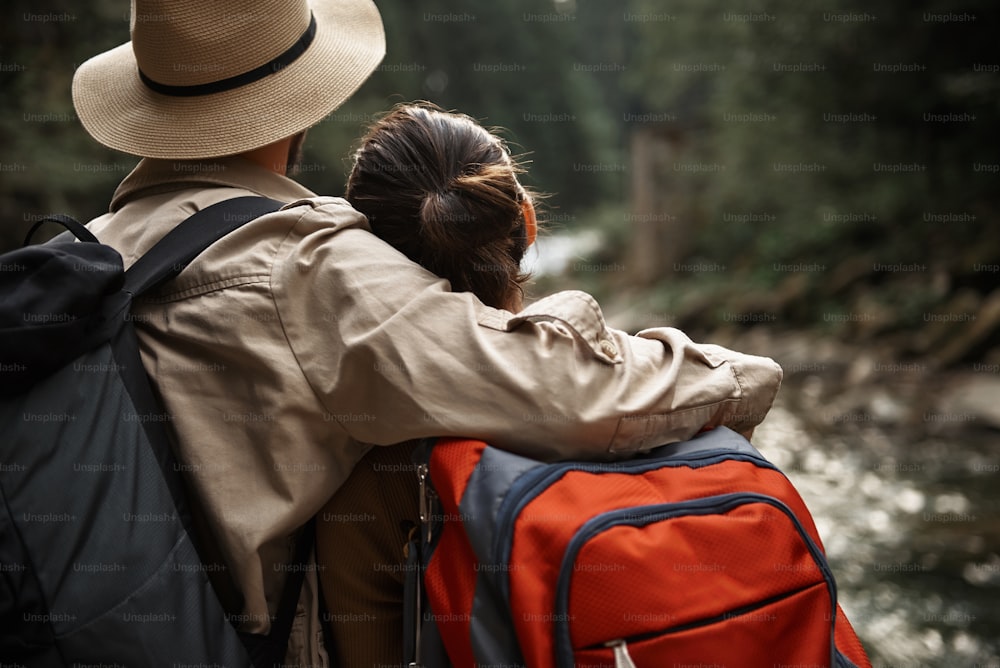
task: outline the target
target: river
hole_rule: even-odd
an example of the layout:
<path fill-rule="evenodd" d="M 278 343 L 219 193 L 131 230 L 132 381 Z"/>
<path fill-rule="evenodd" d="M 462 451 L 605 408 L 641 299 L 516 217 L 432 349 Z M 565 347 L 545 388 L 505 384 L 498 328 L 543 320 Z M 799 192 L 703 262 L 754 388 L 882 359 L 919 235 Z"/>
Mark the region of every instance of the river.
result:
<path fill-rule="evenodd" d="M 775 407 L 753 436 L 758 449 L 787 473 L 812 511 L 838 582 L 840 603 L 862 639 L 876 668 L 1000 668 L 1000 558 L 997 447 L 987 434 L 960 443 L 932 437 L 921 443 L 901 440 L 877 424 L 819 435 L 807 427 L 780 397 Z"/>

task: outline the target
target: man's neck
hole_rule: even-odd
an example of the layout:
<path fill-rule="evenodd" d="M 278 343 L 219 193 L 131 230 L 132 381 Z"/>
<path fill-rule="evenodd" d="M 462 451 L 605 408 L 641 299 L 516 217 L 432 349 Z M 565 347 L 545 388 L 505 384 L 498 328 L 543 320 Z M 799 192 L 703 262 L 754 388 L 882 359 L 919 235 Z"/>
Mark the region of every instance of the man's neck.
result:
<path fill-rule="evenodd" d="M 279 141 L 241 154 L 242 157 L 280 175 L 286 175 L 288 170 L 288 164 L 289 152 L 293 138 L 292 136 Z"/>

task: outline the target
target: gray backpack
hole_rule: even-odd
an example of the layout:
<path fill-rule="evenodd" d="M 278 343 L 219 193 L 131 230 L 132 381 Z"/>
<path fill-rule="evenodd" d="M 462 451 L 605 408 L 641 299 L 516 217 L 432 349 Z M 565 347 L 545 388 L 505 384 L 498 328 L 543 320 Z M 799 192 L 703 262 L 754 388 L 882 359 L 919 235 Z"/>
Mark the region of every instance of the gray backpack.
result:
<path fill-rule="evenodd" d="M 37 225 L 29 232 L 25 247 L 0 256 L 0 497 L 0 658 L 24 666 L 126 665 L 135 666 L 215 665 L 242 668 L 281 665 L 303 578 L 290 576 L 269 636 L 238 633 L 211 586 L 192 531 L 183 482 L 165 431 L 170 418 L 158 403 L 141 363 L 131 307 L 134 300 L 170 279 L 213 242 L 252 219 L 279 208 L 282 203 L 258 197 L 242 197 L 215 204 L 184 221 L 126 272 L 119 254 L 70 217 L 52 216 L 80 239 L 27 246 Z M 313 532 L 304 530 L 297 558 L 307 557 Z"/>

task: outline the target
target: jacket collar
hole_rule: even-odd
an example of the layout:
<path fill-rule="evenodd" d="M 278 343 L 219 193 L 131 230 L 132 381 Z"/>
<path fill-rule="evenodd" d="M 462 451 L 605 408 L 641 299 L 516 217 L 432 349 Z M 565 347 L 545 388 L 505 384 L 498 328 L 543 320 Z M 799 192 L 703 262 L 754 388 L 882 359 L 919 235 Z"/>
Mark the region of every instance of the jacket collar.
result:
<path fill-rule="evenodd" d="M 192 161 L 180 161 L 143 158 L 136 167 L 121 183 L 115 192 L 109 210 L 114 213 L 131 201 L 153 195 L 193 188 L 231 187 L 246 190 L 281 201 L 290 202 L 305 198 L 316 197 L 315 193 L 289 178 L 275 173 L 239 156 L 230 156 L 215 159 Z"/>

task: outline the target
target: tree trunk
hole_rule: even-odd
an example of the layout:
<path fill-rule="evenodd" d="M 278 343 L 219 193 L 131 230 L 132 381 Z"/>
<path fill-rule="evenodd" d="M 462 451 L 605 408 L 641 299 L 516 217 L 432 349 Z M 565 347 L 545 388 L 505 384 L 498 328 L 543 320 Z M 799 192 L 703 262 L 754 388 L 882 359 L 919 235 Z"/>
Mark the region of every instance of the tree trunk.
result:
<path fill-rule="evenodd" d="M 678 172 L 672 166 L 681 162 L 687 150 L 686 142 L 677 134 L 662 132 L 648 126 L 637 125 L 631 134 L 630 144 L 631 160 L 631 210 L 627 222 L 631 235 L 628 254 L 628 273 L 631 284 L 648 285 L 676 271 L 676 266 L 685 258 L 693 232 L 693 206 L 697 179 L 695 175 Z"/>

